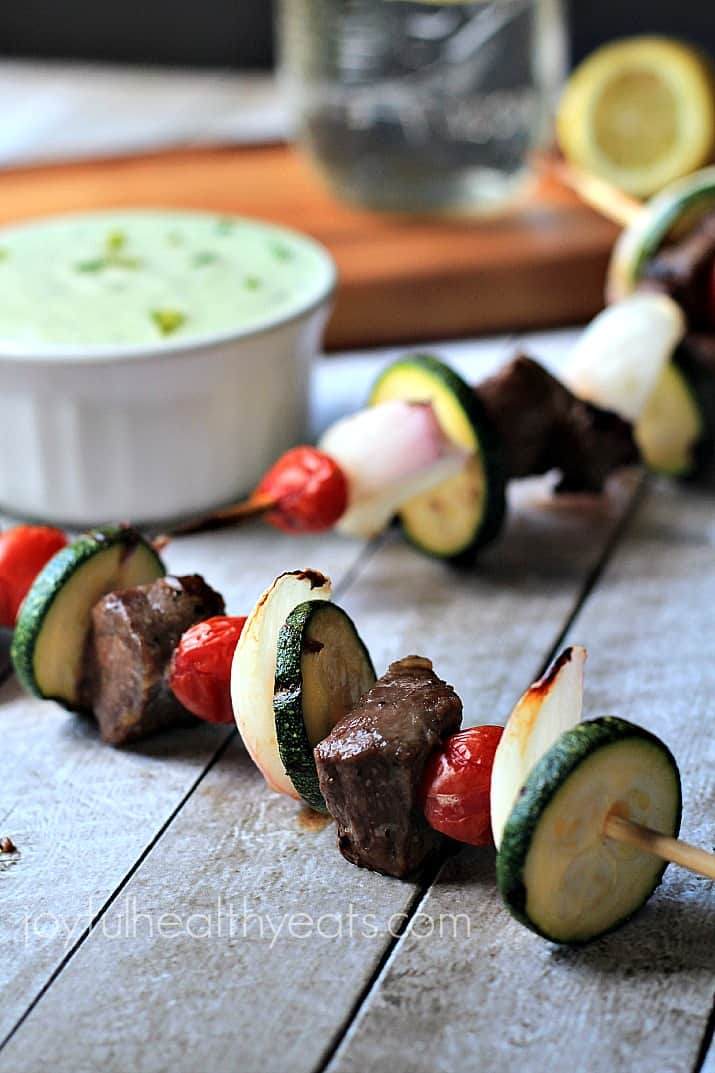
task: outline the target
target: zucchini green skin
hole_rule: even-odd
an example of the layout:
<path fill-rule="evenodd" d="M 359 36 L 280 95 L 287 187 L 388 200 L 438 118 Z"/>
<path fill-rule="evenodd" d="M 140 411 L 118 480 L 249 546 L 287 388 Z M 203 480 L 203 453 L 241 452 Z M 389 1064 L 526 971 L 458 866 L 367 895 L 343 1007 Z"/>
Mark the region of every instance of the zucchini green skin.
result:
<path fill-rule="evenodd" d="M 708 167 L 672 184 L 648 202 L 631 226 L 627 227 L 616 242 L 608 270 L 607 299 L 610 303 L 617 301 L 633 291 L 647 263 L 658 251 L 669 235 L 687 215 L 695 222 L 715 208 L 715 167 Z"/>
<path fill-rule="evenodd" d="M 313 809 L 327 814 L 327 808 L 319 784 L 313 749 L 307 733 L 303 703 L 303 686 L 302 661 L 305 635 L 313 617 L 329 608 L 331 613 L 338 613 L 344 616 L 371 672 L 374 680 L 376 676 L 370 655 L 348 616 L 336 605 L 326 601 L 312 600 L 299 605 L 291 612 L 280 632 L 277 653 L 274 700 L 276 736 L 279 753 L 287 774 L 301 798 Z"/>
<path fill-rule="evenodd" d="M 472 428 L 479 445 L 485 480 L 485 496 L 482 514 L 471 539 L 462 547 L 449 554 L 442 554 L 416 540 L 409 531 L 405 530 L 406 537 L 417 549 L 434 557 L 445 559 L 459 565 L 467 565 L 472 562 L 477 552 L 492 542 L 500 534 L 506 515 L 506 486 L 505 469 L 499 437 L 475 391 L 449 366 L 432 354 L 416 353 L 399 359 L 382 372 L 373 386 L 369 399 L 370 406 L 381 401 L 381 390 L 388 380 L 404 371 L 416 369 L 432 378 L 439 387 L 452 395 L 464 413 Z"/>
<path fill-rule="evenodd" d="M 679 771 L 672 753 L 658 737 L 643 728 L 616 717 L 601 717 L 578 725 L 565 733 L 533 768 L 504 829 L 496 866 L 497 884 L 508 909 L 515 918 L 532 931 L 553 943 L 563 941 L 543 931 L 526 913 L 527 894 L 523 874 L 527 856 L 540 818 L 567 778 L 595 751 L 606 746 L 629 739 L 650 743 L 664 753 L 675 773 Z M 634 910 L 611 926 L 607 931 L 614 931 L 637 913 L 661 882 L 667 863 L 665 861 L 657 873 L 652 887 Z M 682 794 L 678 777 L 678 802 L 674 838 L 679 834 L 682 811 Z M 583 945 L 591 939 L 570 941 L 568 945 Z"/>
<path fill-rule="evenodd" d="M 163 561 L 152 545 L 147 542 L 138 531 L 128 526 L 108 526 L 87 532 L 59 551 L 45 566 L 35 580 L 23 602 L 15 627 L 11 650 L 11 658 L 19 681 L 28 692 L 39 697 L 46 697 L 36 678 L 34 666 L 35 649 L 45 618 L 64 585 L 82 566 L 97 554 L 117 544 L 124 544 L 129 551 L 141 543 L 156 561 L 157 577 L 165 576 L 166 571 Z M 71 707 L 64 699 L 52 697 L 59 703 L 66 707 Z"/>

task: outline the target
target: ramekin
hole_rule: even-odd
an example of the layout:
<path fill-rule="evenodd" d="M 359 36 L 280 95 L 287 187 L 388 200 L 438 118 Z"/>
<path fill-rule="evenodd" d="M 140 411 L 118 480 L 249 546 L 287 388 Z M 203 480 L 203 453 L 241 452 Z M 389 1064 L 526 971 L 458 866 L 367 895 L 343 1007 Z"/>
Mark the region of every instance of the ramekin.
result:
<path fill-rule="evenodd" d="M 310 365 L 320 346 L 336 282 L 335 266 L 327 251 L 312 240 L 288 231 L 293 241 L 308 242 L 319 252 L 322 268 L 314 290 L 297 311 L 244 328 L 180 341 L 133 346 L 9 348 L 0 344 L 0 510 L 15 515 L 77 527 L 127 519 L 138 524 L 160 523 L 207 510 L 248 492 L 280 453 L 304 438 L 307 424 Z"/>

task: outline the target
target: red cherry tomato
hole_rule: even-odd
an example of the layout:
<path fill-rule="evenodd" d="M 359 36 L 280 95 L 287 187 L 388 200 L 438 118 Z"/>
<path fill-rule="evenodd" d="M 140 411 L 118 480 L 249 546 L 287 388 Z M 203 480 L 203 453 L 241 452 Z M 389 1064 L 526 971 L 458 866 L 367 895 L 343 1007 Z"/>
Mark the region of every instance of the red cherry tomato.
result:
<path fill-rule="evenodd" d="M 279 459 L 263 478 L 253 494 L 252 499 L 270 499 L 275 505 L 265 516 L 267 521 L 285 531 L 320 532 L 331 528 L 346 510 L 348 499 L 348 486 L 346 478 L 338 464 L 329 456 L 316 448 L 302 446 L 290 450 Z"/>
<path fill-rule="evenodd" d="M 461 731 L 449 737 L 440 749 L 429 758 L 422 784 L 422 798 L 425 816 L 431 827 L 456 840 L 474 845 L 488 845 L 492 843 L 490 812 L 490 785 L 494 756 L 503 731 L 501 726 L 486 725 Z"/>
<path fill-rule="evenodd" d="M 53 556 L 68 543 L 64 533 L 57 529 L 45 526 L 21 525 L 0 534 L 0 626 L 13 627 L 21 604 L 39 572 Z"/>
<path fill-rule="evenodd" d="M 217 723 L 232 723 L 234 719 L 230 693 L 230 676 L 234 651 L 246 620 L 244 617 L 215 616 L 199 623 L 188 629 L 182 636 L 173 654 L 169 674 L 169 686 L 182 705 L 195 715 L 207 721 Z"/>

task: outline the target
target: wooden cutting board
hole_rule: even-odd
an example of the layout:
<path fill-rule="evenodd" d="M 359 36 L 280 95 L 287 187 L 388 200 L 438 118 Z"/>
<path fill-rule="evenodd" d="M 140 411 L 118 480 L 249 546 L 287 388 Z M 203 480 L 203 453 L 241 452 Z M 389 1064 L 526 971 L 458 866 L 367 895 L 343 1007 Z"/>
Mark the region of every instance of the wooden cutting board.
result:
<path fill-rule="evenodd" d="M 520 210 L 498 221 L 416 219 L 379 215 L 344 204 L 333 197 L 307 160 L 291 146 L 185 150 L 133 157 L 11 170 L 0 173 L 0 223 L 58 211 L 127 206 L 187 207 L 253 215 L 298 228 L 323 241 L 335 258 L 341 275 L 336 305 L 326 342 L 333 349 L 549 327 L 586 320 L 601 307 L 605 267 L 617 229 L 578 202 L 572 193 L 541 181 Z"/>

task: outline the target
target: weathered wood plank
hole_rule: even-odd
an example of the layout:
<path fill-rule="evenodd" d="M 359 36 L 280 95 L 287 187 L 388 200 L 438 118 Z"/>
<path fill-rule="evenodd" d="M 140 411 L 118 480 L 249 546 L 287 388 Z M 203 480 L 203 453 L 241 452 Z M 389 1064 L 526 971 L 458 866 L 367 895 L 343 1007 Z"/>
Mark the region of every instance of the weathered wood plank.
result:
<path fill-rule="evenodd" d="M 416 930 L 401 939 L 374 990 L 329 1068 L 329 1073 L 350 1073 L 367 1069 L 432 1073 L 477 1068 L 512 1073 L 543 1069 L 573 1073 L 691 1073 L 712 1003 L 715 954 L 714 884 L 673 867 L 643 913 L 617 933 L 581 950 L 558 949 L 511 921 L 496 893 L 493 852 L 465 851 L 444 869 L 415 918 Z M 711 497 L 665 485 L 649 491 L 607 571 L 573 625 L 569 638 L 588 645 L 586 716 L 613 713 L 650 727 L 671 745 L 681 768 L 684 790 L 683 838 L 706 847 L 715 845 L 715 739 L 712 733 L 712 700 L 715 688 L 711 643 L 715 597 L 715 529 Z M 440 937 L 439 921 L 462 913 L 457 940 L 449 929 Z"/>
<path fill-rule="evenodd" d="M 359 871 L 339 858 L 332 829 L 305 831 L 295 805 L 269 793 L 236 744 L 209 773 L 139 867 L 103 919 L 29 1015 L 0 1056 L 0 1070 L 32 1071 L 50 1062 L 55 1071 L 91 1069 L 148 1071 L 240 1068 L 244 1071 L 290 1068 L 295 1073 L 314 1069 L 329 1051 L 389 944 L 389 920 L 409 910 L 418 887 Z M 500 719 L 552 648 L 591 570 L 600 558 L 633 492 L 633 482 L 623 481 L 610 500 L 576 512 L 528 504 L 535 490 L 522 489 L 521 506 L 503 539 L 475 571 L 460 574 L 422 558 L 400 541 L 389 541 L 354 578 L 341 601 L 356 620 L 381 670 L 390 660 L 417 649 L 433 657 L 437 671 L 454 682 L 463 696 L 469 720 Z M 234 905 L 239 918 L 238 936 L 218 935 L 218 896 Z M 213 932 L 202 939 L 187 933 L 192 913 L 209 914 Z M 320 917 L 337 912 L 341 936 L 326 939 L 317 933 Z M 272 946 L 270 923 L 283 920 L 309 935 L 283 933 Z M 244 938 L 241 922 L 243 907 L 262 915 L 264 935 L 255 922 Z M 178 913 L 172 936 L 158 933 L 162 914 Z M 113 938 L 121 922 L 140 913 L 140 923 L 121 938 Z M 313 565 L 326 565 L 322 554 Z"/>
<path fill-rule="evenodd" d="M 20 854 L 0 861 L 0 1040 L 8 1033 L 88 925 L 186 795 L 229 734 L 229 728 L 204 725 L 164 735 L 122 751 L 103 745 L 93 724 L 63 711 L 56 705 L 25 697 L 13 679 L 0 690 L 0 734 L 3 756 L 0 790 L 0 836 L 11 836 Z M 236 613 L 248 609 L 279 568 L 302 567 L 317 558 L 337 582 L 354 566 L 362 547 L 336 538 L 298 539 L 258 528 L 176 540 L 166 552 L 169 568 L 178 573 L 204 572 L 208 580 L 224 593 L 229 610 Z"/>

